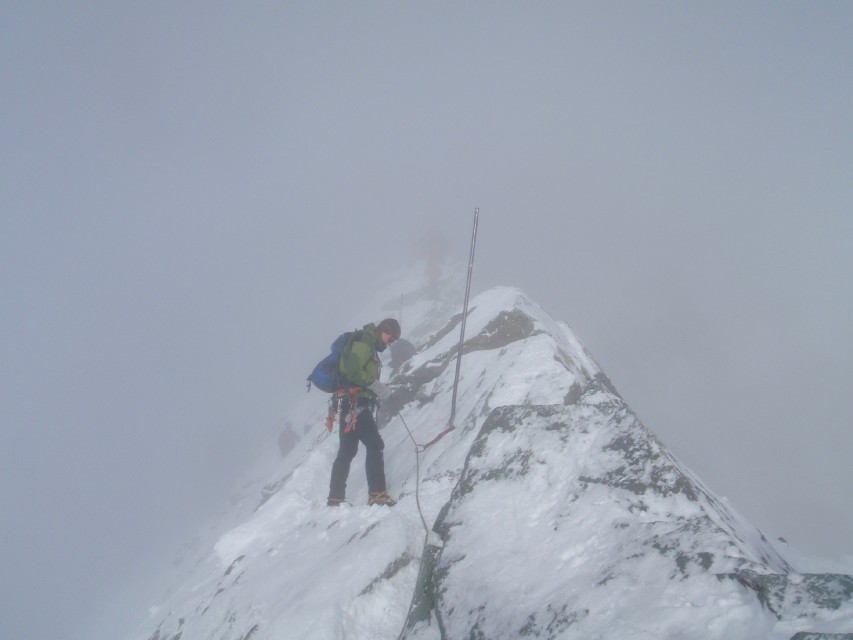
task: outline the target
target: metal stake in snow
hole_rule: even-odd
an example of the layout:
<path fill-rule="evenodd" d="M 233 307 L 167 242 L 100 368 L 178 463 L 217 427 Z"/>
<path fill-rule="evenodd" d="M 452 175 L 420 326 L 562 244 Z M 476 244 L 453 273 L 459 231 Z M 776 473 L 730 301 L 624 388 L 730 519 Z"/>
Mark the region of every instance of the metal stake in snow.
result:
<path fill-rule="evenodd" d="M 478 222 L 479 208 L 475 208 L 473 228 L 468 269 L 460 335 L 451 405 L 451 412 L 448 427 L 435 438 L 426 444 L 422 446 L 422 450 L 427 448 L 442 438 L 446 434 L 455 429 L 454 421 L 455 417 L 457 395 L 460 372 L 465 331 L 472 274 L 475 250 Z"/>

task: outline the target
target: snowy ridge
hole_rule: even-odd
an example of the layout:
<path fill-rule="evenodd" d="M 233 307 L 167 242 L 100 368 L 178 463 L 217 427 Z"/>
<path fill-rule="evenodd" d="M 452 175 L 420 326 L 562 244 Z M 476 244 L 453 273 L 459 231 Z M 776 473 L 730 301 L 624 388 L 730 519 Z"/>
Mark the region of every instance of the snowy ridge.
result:
<path fill-rule="evenodd" d="M 388 381 L 393 394 L 380 411 L 389 492 L 400 500 L 396 508 L 367 507 L 362 453 L 354 460 L 347 491 L 351 506 L 325 507 L 329 475 L 338 439 L 324 430 L 325 397 L 314 393 L 292 411 L 293 424 L 306 435 L 285 459 L 260 467 L 216 529 L 198 541 L 157 610 L 151 627 L 134 637 L 139 640 L 286 640 L 514 638 L 791 638 L 796 632 L 853 632 L 853 580 L 840 574 L 800 575 L 760 533 L 688 472 L 636 417 L 568 326 L 552 319 L 520 290 L 501 286 L 474 297 L 468 314 L 454 429 L 427 450 L 417 449 L 448 426 L 460 325 L 458 281 L 429 287 L 412 274 L 391 281 L 365 322 L 404 304 L 403 335 L 419 349 Z"/>

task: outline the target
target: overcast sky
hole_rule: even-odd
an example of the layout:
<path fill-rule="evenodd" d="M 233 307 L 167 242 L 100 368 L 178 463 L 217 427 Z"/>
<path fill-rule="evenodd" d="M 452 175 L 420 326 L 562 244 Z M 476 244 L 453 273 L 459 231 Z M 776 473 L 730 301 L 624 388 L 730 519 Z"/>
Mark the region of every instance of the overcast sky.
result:
<path fill-rule="evenodd" d="M 0 637 L 64 638 L 163 563 L 226 499 L 234 478 L 274 438 L 311 367 L 339 331 L 350 328 L 359 297 L 376 275 L 408 264 L 413 241 L 432 228 L 446 232 L 461 263 L 467 262 L 473 207 L 481 208 L 474 286 L 519 285 L 555 318 L 568 321 L 646 424 L 709 486 L 765 532 L 809 553 L 853 554 L 852 464 L 853 357 L 853 4 L 844 2 L 118 2 L 9 0 L 0 7 L 0 431 Z"/>

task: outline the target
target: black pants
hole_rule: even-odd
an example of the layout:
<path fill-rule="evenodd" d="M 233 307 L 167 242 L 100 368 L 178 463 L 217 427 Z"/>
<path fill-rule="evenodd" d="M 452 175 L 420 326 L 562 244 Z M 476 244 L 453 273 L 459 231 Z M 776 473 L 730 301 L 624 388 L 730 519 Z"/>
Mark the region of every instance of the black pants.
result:
<path fill-rule="evenodd" d="M 386 491 L 384 467 L 384 443 L 380 435 L 372 413 L 373 402 L 365 398 L 359 398 L 357 405 L 360 411 L 358 416 L 356 430 L 345 433 L 347 414 L 349 410 L 350 402 L 348 398 L 342 401 L 341 413 L 342 417 L 339 426 L 339 449 L 332 468 L 329 497 L 343 500 L 346 496 L 346 485 L 351 463 L 357 452 L 359 440 L 365 445 L 366 451 L 365 467 L 369 492 L 374 493 Z"/>

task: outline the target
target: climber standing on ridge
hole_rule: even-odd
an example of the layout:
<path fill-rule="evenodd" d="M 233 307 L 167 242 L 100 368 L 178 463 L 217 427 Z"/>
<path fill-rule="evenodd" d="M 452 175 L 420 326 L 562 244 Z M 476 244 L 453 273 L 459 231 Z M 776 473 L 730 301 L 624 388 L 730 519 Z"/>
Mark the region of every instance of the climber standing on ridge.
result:
<path fill-rule="evenodd" d="M 398 321 L 392 318 L 386 318 L 377 325 L 367 324 L 361 331 L 357 331 L 341 351 L 339 372 L 342 384 L 340 389 L 334 392 L 333 400 L 339 420 L 339 449 L 332 468 L 327 506 L 337 506 L 345 501 L 347 480 L 351 463 L 357 452 L 359 440 L 365 445 L 366 451 L 365 467 L 369 493 L 368 506 L 373 504 L 392 506 L 397 503 L 387 493 L 384 469 L 384 442 L 379 434 L 374 415 L 380 400 L 388 397 L 387 387 L 379 381 L 380 373 L 380 363 L 379 354 L 401 336 L 401 329 Z"/>

